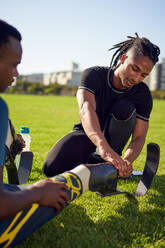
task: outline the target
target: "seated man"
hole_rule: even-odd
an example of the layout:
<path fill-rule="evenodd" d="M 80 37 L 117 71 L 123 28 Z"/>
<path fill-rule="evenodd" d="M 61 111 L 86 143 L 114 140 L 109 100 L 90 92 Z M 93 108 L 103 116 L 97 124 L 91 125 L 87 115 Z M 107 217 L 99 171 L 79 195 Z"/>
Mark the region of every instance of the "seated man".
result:
<path fill-rule="evenodd" d="M 88 166 L 80 165 L 71 171 L 50 179 L 41 180 L 30 186 L 21 188 L 20 186 L 7 184 L 3 184 L 3 170 L 6 154 L 6 144 L 8 125 L 8 108 L 5 102 L 0 97 L 0 247 L 4 247 L 13 246 L 21 242 L 39 227 L 52 218 L 56 216 L 58 212 L 62 210 L 68 203 L 78 197 L 89 189 L 94 191 L 97 190 L 97 184 L 105 184 L 105 178 L 113 174 L 116 176 L 117 172 L 110 164 L 101 164 L 97 166 L 89 165 Z M 22 54 L 21 41 L 21 36 L 17 29 L 0 19 L 0 92 L 4 92 L 9 85 L 14 81 L 14 77 L 18 76 L 17 66 L 21 61 Z M 102 175 L 101 171 L 103 171 L 103 177 L 99 177 Z"/>
<path fill-rule="evenodd" d="M 77 98 L 81 123 L 75 125 L 72 131 L 60 139 L 53 147 L 45 160 L 43 169 L 45 174 L 50 177 L 71 169 L 81 163 L 97 163 L 97 161 L 105 161 L 114 165 L 121 177 L 129 177 L 132 173 L 133 168 L 132 165 L 140 153 L 144 145 L 149 125 L 149 120 L 152 107 L 152 97 L 148 87 L 143 81 L 145 77 L 149 74 L 154 66 L 157 62 L 160 51 L 158 47 L 146 38 L 140 38 L 136 33 L 136 37 L 131 37 L 127 40 L 115 45 L 112 49 L 116 49 L 112 58 L 110 67 L 96 66 L 87 69 L 83 72 L 80 85 L 77 94 Z M 125 152 L 121 158 L 122 152 L 128 140 L 132 134 L 131 140 Z M 98 150 L 100 157 L 92 155 Z"/>

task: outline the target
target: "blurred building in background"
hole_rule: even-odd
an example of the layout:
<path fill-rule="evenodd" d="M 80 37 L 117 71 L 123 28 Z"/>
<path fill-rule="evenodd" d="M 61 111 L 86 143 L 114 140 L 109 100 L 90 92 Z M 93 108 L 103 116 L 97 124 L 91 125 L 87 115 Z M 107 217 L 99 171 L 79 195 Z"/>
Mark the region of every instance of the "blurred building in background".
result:
<path fill-rule="evenodd" d="M 79 68 L 79 64 L 74 62 L 71 62 L 69 66 L 68 71 L 64 71 L 48 73 L 40 73 L 25 75 L 21 75 L 16 79 L 26 81 L 37 83 L 43 83 L 44 85 L 48 85 L 52 83 L 57 83 L 63 85 L 70 85 L 79 86 L 82 72 Z M 149 87 L 151 91 L 158 90 L 165 90 L 165 58 L 160 58 L 159 61 L 154 67 L 151 72 L 149 76 L 146 77 L 144 81 Z"/>
<path fill-rule="evenodd" d="M 165 90 L 165 58 L 160 58 L 159 61 L 154 67 L 149 75 L 149 76 L 146 77 L 144 81 L 149 87 L 151 91 L 158 90 Z"/>
<path fill-rule="evenodd" d="M 43 83 L 44 85 L 48 85 L 52 83 L 57 83 L 63 85 L 71 85 L 78 86 L 80 83 L 81 73 L 82 73 L 79 68 L 79 64 L 74 62 L 71 62 L 69 66 L 69 67 L 68 71 L 64 71 L 48 73 L 40 73 L 25 75 L 21 75 L 16 79 L 30 82 L 39 83 Z"/>

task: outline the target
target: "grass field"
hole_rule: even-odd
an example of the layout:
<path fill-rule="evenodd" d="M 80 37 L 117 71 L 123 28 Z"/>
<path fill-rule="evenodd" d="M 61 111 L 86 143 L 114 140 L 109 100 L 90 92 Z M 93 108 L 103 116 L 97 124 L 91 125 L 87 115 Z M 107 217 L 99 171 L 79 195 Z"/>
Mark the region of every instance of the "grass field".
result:
<path fill-rule="evenodd" d="M 25 248 L 83 248 L 109 248 L 144 247 L 148 248 L 155 247 L 165 247 L 165 158 L 164 154 L 165 148 L 165 101 L 155 100 L 150 122 L 150 128 L 147 137 L 146 143 L 141 154 L 134 164 L 134 168 L 143 170 L 146 157 L 146 147 L 147 143 L 152 142 L 159 143 L 161 150 L 161 154 L 160 165 L 156 176 L 148 193 L 145 197 L 140 197 L 136 200 L 128 199 L 125 195 L 101 198 L 94 193 L 88 192 L 65 208 L 62 213 L 38 230 L 28 239 L 18 247 Z M 56 141 L 72 129 L 74 123 L 79 122 L 78 109 L 75 97 L 68 97 L 17 95 L 2 95 L 8 104 L 10 111 L 10 116 L 17 132 L 20 126 L 29 126 L 30 128 L 32 141 L 31 145 L 31 149 L 34 153 L 34 162 L 31 176 L 28 183 L 32 183 L 40 179 L 45 177 L 42 171 L 42 164 L 48 152 Z M 136 189 L 139 178 L 119 181 L 118 188 L 132 192 Z"/>

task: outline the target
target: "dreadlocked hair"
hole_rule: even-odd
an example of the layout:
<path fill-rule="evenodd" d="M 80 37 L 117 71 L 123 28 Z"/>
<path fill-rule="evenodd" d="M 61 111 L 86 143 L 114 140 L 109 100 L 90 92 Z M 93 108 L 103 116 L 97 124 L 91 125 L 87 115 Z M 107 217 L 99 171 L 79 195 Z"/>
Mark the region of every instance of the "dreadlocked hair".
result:
<path fill-rule="evenodd" d="M 122 54 L 126 53 L 130 48 L 135 48 L 135 51 L 137 55 L 141 53 L 142 54 L 149 57 L 153 63 L 153 64 L 157 64 L 155 63 L 158 62 L 158 57 L 160 53 L 160 51 L 159 47 L 152 43 L 146 38 L 140 38 L 138 34 L 136 33 L 135 32 L 136 37 L 127 36 L 129 39 L 114 45 L 113 47 L 108 50 L 109 51 L 114 50 L 112 49 L 117 49 L 113 55 L 110 63 L 110 67 L 114 68 L 117 66 Z"/>

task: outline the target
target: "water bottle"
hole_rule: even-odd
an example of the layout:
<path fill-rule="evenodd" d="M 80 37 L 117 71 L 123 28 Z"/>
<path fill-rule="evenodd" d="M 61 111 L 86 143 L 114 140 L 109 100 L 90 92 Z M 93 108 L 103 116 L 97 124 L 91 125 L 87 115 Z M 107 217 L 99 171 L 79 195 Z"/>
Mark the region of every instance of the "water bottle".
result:
<path fill-rule="evenodd" d="M 23 148 L 23 152 L 28 151 L 30 151 L 30 146 L 31 140 L 29 127 L 24 127 L 22 126 L 20 130 L 20 133 L 25 142 L 25 147 Z"/>
<path fill-rule="evenodd" d="M 23 152 L 30 151 L 30 144 L 31 142 L 30 131 L 29 127 L 25 127 L 23 125 L 20 129 L 20 133 L 25 142 L 25 146 L 22 151 Z M 19 167 L 20 159 L 20 154 L 17 154 L 16 157 L 16 164 L 17 168 Z"/>

